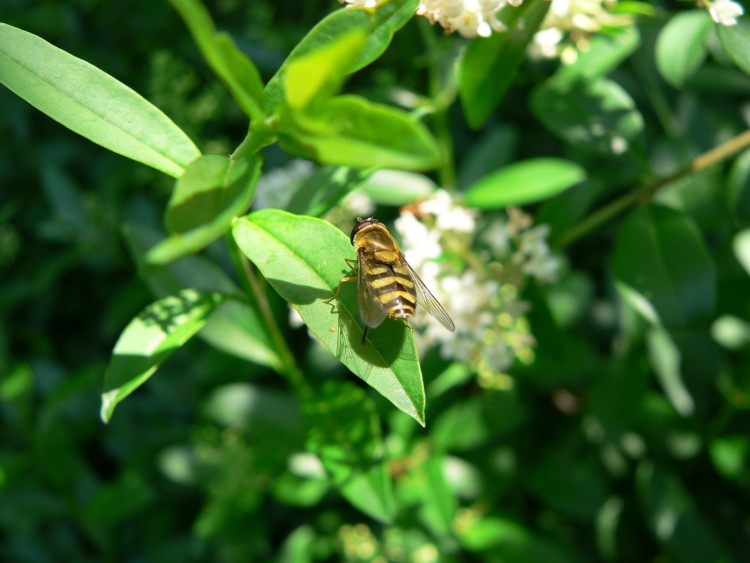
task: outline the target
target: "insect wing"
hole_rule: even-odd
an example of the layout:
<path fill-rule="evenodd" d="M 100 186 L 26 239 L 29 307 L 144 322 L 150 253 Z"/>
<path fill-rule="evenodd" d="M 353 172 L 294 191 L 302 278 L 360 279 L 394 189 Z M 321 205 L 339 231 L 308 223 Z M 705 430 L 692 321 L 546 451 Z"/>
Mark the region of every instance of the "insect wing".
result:
<path fill-rule="evenodd" d="M 408 263 L 402 258 L 402 264 L 404 265 L 414 281 L 417 292 L 417 300 L 418 307 L 422 307 L 436 319 L 444 327 L 451 332 L 455 331 L 455 326 L 453 321 L 440 303 L 432 294 L 418 275 Z"/>
<path fill-rule="evenodd" d="M 367 280 L 367 267 L 363 252 L 358 252 L 357 283 L 357 301 L 360 318 L 367 327 L 374 328 L 378 327 L 384 321 L 387 316 L 387 311 L 376 298 L 370 285 Z"/>

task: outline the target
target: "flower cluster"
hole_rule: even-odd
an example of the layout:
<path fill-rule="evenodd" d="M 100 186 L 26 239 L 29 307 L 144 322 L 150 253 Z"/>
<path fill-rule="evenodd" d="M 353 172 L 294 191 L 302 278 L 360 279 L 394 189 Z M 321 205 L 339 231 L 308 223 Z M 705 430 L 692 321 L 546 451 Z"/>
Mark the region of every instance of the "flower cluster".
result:
<path fill-rule="evenodd" d="M 732 26 L 737 24 L 737 18 L 744 14 L 744 8 L 740 3 L 729 0 L 705 0 L 711 16 L 715 23 L 726 26 Z"/>
<path fill-rule="evenodd" d="M 570 63 L 575 61 L 578 52 L 587 50 L 589 37 L 605 28 L 617 28 L 633 24 L 632 14 L 614 12 L 618 0 L 552 0 L 550 8 L 538 31 L 535 35 L 530 49 L 532 54 L 547 58 L 558 57 L 565 62 Z"/>
<path fill-rule="evenodd" d="M 413 321 L 420 350 L 438 344 L 444 358 L 469 363 L 486 382 L 506 370 L 516 358 L 525 362 L 533 360 L 533 340 L 524 315 L 528 305 L 521 299 L 520 292 L 529 277 L 544 282 L 555 281 L 561 264 L 551 253 L 546 241 L 548 230 L 547 226 L 533 226 L 530 216 L 517 209 L 509 209 L 506 218 L 482 220 L 475 211 L 461 206 L 445 190 L 439 190 L 430 198 L 403 209 L 395 224 L 396 231 L 401 235 L 402 247 L 408 261 L 455 321 L 456 333 L 447 332 L 435 319 L 419 313 Z"/>

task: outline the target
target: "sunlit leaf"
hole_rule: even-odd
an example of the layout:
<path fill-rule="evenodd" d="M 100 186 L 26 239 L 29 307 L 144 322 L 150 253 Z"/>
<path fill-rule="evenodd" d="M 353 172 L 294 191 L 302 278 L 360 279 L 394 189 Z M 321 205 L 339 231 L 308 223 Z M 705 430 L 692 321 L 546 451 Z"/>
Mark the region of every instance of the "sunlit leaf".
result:
<path fill-rule="evenodd" d="M 296 61 L 337 41 L 354 30 L 365 34 L 366 40 L 356 57 L 347 63 L 346 67 L 341 69 L 342 74 L 349 74 L 365 66 L 380 56 L 389 45 L 393 36 L 414 14 L 418 5 L 418 0 L 391 0 L 386 2 L 382 2 L 375 8 L 354 7 L 336 10 L 316 25 L 297 45 L 281 67 L 267 85 L 266 94 L 273 107 L 284 97 L 283 86 L 283 77 L 290 66 Z"/>
<path fill-rule="evenodd" d="M 220 155 L 206 155 L 192 163 L 177 183 L 166 212 L 166 226 L 172 234 L 149 251 L 147 261 L 153 264 L 164 264 L 188 254 L 195 253 L 221 236 L 229 230 L 232 220 L 250 207 L 260 173 L 261 160 L 257 157 L 234 160 Z"/>
<path fill-rule="evenodd" d="M 745 16 L 738 18 L 737 25 L 729 26 L 719 25 L 718 28 L 719 37 L 724 48 L 740 69 L 742 69 L 746 74 L 750 74 L 750 20 L 746 14 Z"/>
<path fill-rule="evenodd" d="M 176 295 L 163 298 L 145 308 L 125 329 L 118 340 L 105 373 L 102 398 L 101 417 L 104 422 L 109 422 L 116 406 L 136 389 L 148 380 L 162 363 L 204 326 L 207 317 L 223 299 L 219 294 L 202 293 L 194 290 L 185 290 Z"/>
<path fill-rule="evenodd" d="M 366 342 L 362 342 L 363 329 L 358 317 L 354 284 L 344 284 L 340 299 L 329 304 L 322 301 L 333 296 L 340 278 L 350 270 L 343 259 L 355 257 L 347 235 L 325 221 L 274 210 L 262 210 L 239 220 L 234 225 L 234 237 L 240 248 L 268 280 L 272 287 L 298 311 L 308 327 L 328 350 L 353 372 L 404 412 L 424 425 L 424 390 L 420 366 L 411 332 L 403 323 L 387 320 L 380 328 L 368 332 Z"/>
<path fill-rule="evenodd" d="M 443 161 L 444 155 L 439 145 L 427 128 L 400 109 L 370 102 L 357 96 L 339 96 L 324 101 L 315 106 L 315 111 L 308 114 L 299 112 L 289 113 L 279 130 L 279 143 L 290 153 L 327 164 L 334 164 L 362 168 L 394 168 L 408 170 L 420 170 L 434 168 Z"/>
<path fill-rule="evenodd" d="M 200 152 L 186 134 L 163 113 L 140 95 L 101 70 L 85 61 L 75 57 L 32 34 L 0 22 L 0 82 L 30 104 L 68 128 L 109 150 L 152 167 L 174 177 L 180 176 L 191 161 L 200 156 Z"/>
<path fill-rule="evenodd" d="M 145 258 L 147 250 L 160 240 L 161 234 L 145 227 L 136 225 L 129 225 L 124 229 L 125 239 L 139 267 L 140 276 L 158 298 L 175 294 L 188 287 L 207 292 L 217 292 L 236 298 L 224 300 L 213 312 L 198 336 L 217 349 L 248 361 L 280 370 L 281 364 L 278 351 L 257 306 L 243 299 L 241 291 L 226 273 L 212 261 L 202 256 L 187 256 L 163 266 L 147 264 Z"/>
<path fill-rule="evenodd" d="M 676 87 L 681 86 L 702 64 L 707 52 L 706 43 L 706 38 L 712 28 L 712 21 L 706 10 L 694 10 L 676 14 L 667 23 L 661 32 L 656 44 L 656 59 L 657 67 L 666 81 Z"/>
<path fill-rule="evenodd" d="M 515 163 L 482 178 L 467 190 L 465 198 L 467 205 L 481 209 L 500 209 L 512 205 L 521 205 L 549 198 L 583 181 L 586 177 L 585 169 L 572 162 L 555 158 L 538 158 Z"/>
<path fill-rule="evenodd" d="M 170 0 L 187 24 L 204 57 L 217 75 L 225 84 L 243 111 L 254 120 L 261 121 L 265 115 L 265 96 L 259 72 L 249 57 L 240 50 L 228 34 L 217 32 L 208 12 L 199 0 Z"/>

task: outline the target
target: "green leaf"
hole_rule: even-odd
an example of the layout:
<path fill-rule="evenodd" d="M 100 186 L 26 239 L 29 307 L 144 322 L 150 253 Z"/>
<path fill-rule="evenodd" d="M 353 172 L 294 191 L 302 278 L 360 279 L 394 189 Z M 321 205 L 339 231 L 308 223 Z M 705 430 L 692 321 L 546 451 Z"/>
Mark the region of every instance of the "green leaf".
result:
<path fill-rule="evenodd" d="M 695 403 L 684 381 L 682 370 L 682 353 L 667 331 L 659 327 L 652 327 L 647 334 L 647 342 L 649 354 L 649 359 L 659 382 L 667 398 L 678 413 L 686 417 L 692 415 L 695 409 Z"/>
<path fill-rule="evenodd" d="M 521 63 L 525 59 L 527 46 L 537 31 L 549 7 L 549 2 L 544 0 L 527 0 L 520 7 L 505 6 L 496 16 L 507 25 L 508 31 L 501 33 L 494 33 L 490 38 L 474 38 L 469 44 L 459 70 L 459 92 L 462 106 L 470 127 L 477 128 L 483 125 L 504 96 L 512 82 Z"/>
<path fill-rule="evenodd" d="M 636 475 L 636 489 L 642 505 L 646 520 L 656 539 L 665 550 L 670 560 L 695 562 L 714 561 L 732 561 L 730 554 L 722 544 L 718 533 L 696 508 L 696 504 L 689 492 L 675 475 L 664 470 L 650 462 L 644 462 L 638 468 Z"/>
<path fill-rule="evenodd" d="M 391 170 L 379 170 L 365 180 L 362 191 L 378 205 L 384 205 L 400 207 L 426 197 L 433 193 L 437 187 L 434 182 L 425 175 L 403 171 Z"/>
<path fill-rule="evenodd" d="M 215 73 L 224 83 L 243 111 L 254 121 L 262 121 L 265 115 L 265 96 L 260 75 L 254 64 L 236 45 L 228 34 L 217 32 L 206 8 L 197 0 L 171 0 L 174 7 L 178 11 L 189 28 L 204 57 Z"/>
<path fill-rule="evenodd" d="M 423 496 L 422 517 L 436 536 L 441 537 L 450 536 L 453 532 L 458 503 L 447 481 L 445 471 L 446 457 L 441 455 L 432 455 L 424 465 L 425 481 L 425 488 Z"/>
<path fill-rule="evenodd" d="M 718 34 L 722 45 L 726 51 L 738 67 L 746 73 L 750 75 L 750 21 L 747 16 L 739 18 L 737 24 L 732 26 L 718 25 Z"/>
<path fill-rule="evenodd" d="M 301 184 L 287 205 L 286 210 L 292 213 L 320 217 L 338 204 L 347 194 L 356 189 L 371 176 L 372 171 L 366 170 L 360 170 L 342 166 L 337 167 L 331 166 L 323 166 Z"/>
<path fill-rule="evenodd" d="M 741 221 L 748 221 L 750 218 L 750 151 L 745 151 L 735 159 L 727 179 L 727 188 L 726 190 L 728 202 L 730 209 Z"/>
<path fill-rule="evenodd" d="M 304 402 L 304 414 L 308 434 L 306 444 L 308 450 L 318 455 L 333 481 L 350 503 L 373 518 L 386 522 L 391 520 L 395 512 L 391 478 L 382 456 L 383 446 L 379 419 L 373 402 L 363 390 L 350 382 L 338 382 L 328 381 L 318 390 L 315 397 Z"/>
<path fill-rule="evenodd" d="M 699 231 L 691 219 L 681 212 L 662 206 L 648 205 L 634 213 L 623 223 L 618 234 L 612 261 L 617 288 L 626 300 L 650 322 L 671 329 L 683 328 L 706 322 L 713 314 L 716 286 L 715 268 Z"/>
<path fill-rule="evenodd" d="M 359 28 L 355 28 L 312 51 L 302 56 L 297 57 L 289 63 L 283 77 L 286 104 L 292 108 L 301 109 L 315 101 L 324 99 L 338 92 L 344 80 L 346 71 L 363 47 L 366 39 L 366 34 L 364 30 Z"/>
<path fill-rule="evenodd" d="M 750 275 L 750 229 L 744 229 L 736 234 L 732 242 L 734 254 L 736 258 L 748 275 Z"/>
<path fill-rule="evenodd" d="M 691 77 L 704 61 L 707 52 L 706 39 L 712 28 L 712 21 L 706 10 L 694 10 L 679 13 L 670 19 L 661 32 L 657 40 L 655 52 L 657 67 L 662 76 L 667 82 L 676 87 L 682 86 L 687 79 Z"/>
<path fill-rule="evenodd" d="M 482 178 L 469 188 L 465 197 L 467 205 L 482 209 L 499 209 L 507 206 L 528 204 L 549 198 L 581 182 L 586 178 L 586 171 L 576 163 L 556 158 L 537 158 L 513 164 Z"/>
<path fill-rule="evenodd" d="M 375 104 L 356 96 L 338 96 L 316 105 L 314 113 L 306 114 L 296 112 L 288 114 L 280 126 L 279 141 L 283 148 L 293 154 L 328 164 L 336 164 L 361 168 L 394 168 L 408 170 L 419 170 L 435 168 L 443 161 L 444 155 L 439 145 L 426 127 L 412 119 L 402 110 L 379 104 Z"/>
<path fill-rule="evenodd" d="M 147 261 L 154 264 L 164 264 L 197 251 L 211 243 L 229 230 L 232 220 L 250 207 L 260 173 L 261 161 L 259 157 L 246 158 L 235 160 L 220 155 L 206 155 L 192 163 L 177 183 L 168 207 L 165 220 L 167 228 L 172 234 L 149 251 Z"/>
<path fill-rule="evenodd" d="M 180 176 L 191 161 L 200 156 L 200 152 L 189 138 L 162 112 L 137 93 L 96 67 L 63 51 L 34 35 L 5 24 L 0 24 L 0 81 L 12 91 L 38 109 L 71 130 L 116 153 L 154 168 L 174 177 Z"/>
<path fill-rule="evenodd" d="M 323 300 L 332 297 L 341 277 L 349 272 L 344 258 L 355 259 L 348 236 L 325 221 L 274 210 L 262 210 L 235 222 L 233 233 L 238 246 L 268 280 L 272 287 L 298 311 L 310 330 L 336 358 L 405 413 L 424 425 L 424 390 L 421 370 L 412 334 L 404 323 L 388 320 L 378 329 L 369 331 L 365 342 L 361 342 L 363 331 L 358 318 L 354 284 L 344 284 L 340 299 L 327 305 Z"/>
<path fill-rule="evenodd" d="M 241 291 L 225 272 L 213 262 L 202 256 L 186 256 L 163 267 L 145 263 L 145 254 L 162 235 L 143 226 L 127 225 L 124 230 L 125 239 L 138 265 L 139 275 L 158 298 L 175 294 L 187 287 L 206 292 L 217 292 L 237 298 L 226 300 L 216 308 L 199 334 L 200 338 L 219 350 L 235 356 L 279 371 L 283 365 L 257 305 L 243 300 Z"/>
<path fill-rule="evenodd" d="M 612 35 L 596 35 L 592 37 L 585 51 L 579 52 L 574 63 L 562 66 L 553 79 L 557 81 L 564 81 L 589 80 L 605 76 L 615 69 L 637 49 L 640 43 L 640 35 L 636 26 L 628 26 L 620 29 Z"/>
<path fill-rule="evenodd" d="M 531 109 L 544 126 L 567 142 L 588 150 L 608 154 L 618 155 L 627 151 L 631 142 L 636 139 L 643 129 L 643 119 L 629 94 L 615 82 L 604 78 L 590 80 L 562 81 L 551 80 L 541 85 L 533 93 L 531 99 Z"/>
<path fill-rule="evenodd" d="M 297 45 L 281 67 L 267 85 L 266 94 L 271 106 L 276 107 L 284 96 L 283 87 L 283 76 L 295 61 L 336 41 L 353 30 L 358 30 L 365 34 L 366 40 L 358 55 L 341 70 L 342 75 L 350 74 L 362 68 L 379 57 L 389 45 L 394 33 L 404 25 L 414 14 L 419 4 L 418 0 L 393 0 L 379 4 L 376 8 L 365 8 L 361 7 L 340 9 L 332 13 L 316 25 Z"/>
<path fill-rule="evenodd" d="M 108 422 L 111 418 L 116 405 L 149 379 L 161 364 L 204 326 L 208 316 L 223 299 L 219 294 L 200 292 L 193 290 L 185 290 L 176 295 L 163 298 L 147 307 L 132 320 L 123 332 L 114 348 L 113 355 L 105 371 L 102 398 L 101 417 L 104 422 Z"/>

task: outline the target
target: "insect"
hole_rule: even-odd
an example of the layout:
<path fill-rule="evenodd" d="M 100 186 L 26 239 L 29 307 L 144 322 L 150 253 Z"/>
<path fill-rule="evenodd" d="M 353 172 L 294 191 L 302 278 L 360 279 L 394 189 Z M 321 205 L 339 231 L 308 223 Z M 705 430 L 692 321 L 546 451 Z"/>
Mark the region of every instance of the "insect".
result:
<path fill-rule="evenodd" d="M 356 260 L 344 259 L 352 269 L 352 275 L 341 278 L 334 296 L 325 302 L 329 303 L 338 297 L 343 283 L 357 279 L 357 299 L 359 315 L 365 326 L 362 342 L 364 342 L 368 328 L 377 328 L 386 318 L 403 319 L 410 328 L 409 318 L 413 316 L 418 304 L 428 312 L 452 333 L 455 329 L 455 325 L 448 314 L 407 262 L 396 241 L 382 223 L 371 217 L 365 220 L 358 217 L 358 222 L 351 234 L 351 241 L 357 256 Z"/>

